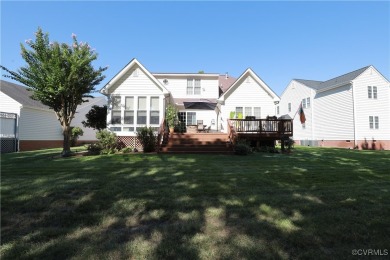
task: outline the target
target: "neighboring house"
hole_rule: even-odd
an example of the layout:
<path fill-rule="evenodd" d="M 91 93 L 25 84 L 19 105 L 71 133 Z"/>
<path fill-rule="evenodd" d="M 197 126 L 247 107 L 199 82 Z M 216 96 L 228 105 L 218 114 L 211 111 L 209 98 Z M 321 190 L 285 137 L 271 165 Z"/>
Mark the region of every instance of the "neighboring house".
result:
<path fill-rule="evenodd" d="M 102 106 L 107 105 L 107 101 L 105 97 L 103 96 L 98 96 L 100 97 L 89 98 L 85 98 L 89 101 L 83 103 L 77 107 L 76 114 L 72 121 L 72 126 L 76 127 L 80 127 L 83 131 L 83 135 L 79 137 L 78 142 L 80 144 L 84 144 L 93 142 L 97 141 L 96 136 L 96 132 L 98 131 L 91 128 L 87 128 L 83 126 L 81 122 L 87 120 L 85 116 L 91 109 L 93 105 Z"/>
<path fill-rule="evenodd" d="M 0 101 L 1 123 L 1 152 L 16 151 L 26 151 L 47 148 L 62 147 L 63 141 L 62 128 L 53 110 L 39 102 L 30 98 L 32 93 L 23 86 L 5 81 L 0 80 Z M 81 121 L 85 120 L 85 115 L 90 109 L 91 105 L 97 104 L 102 105 L 106 103 L 105 97 L 99 97 L 79 106 L 75 117 L 72 121 L 72 126 L 78 126 L 82 128 L 85 134 L 79 140 L 88 141 L 95 141 L 95 131 L 89 128 L 85 128 L 81 125 Z"/>
<path fill-rule="evenodd" d="M 281 95 L 281 101 L 278 107 L 279 112 L 278 116 L 287 114 L 294 119 L 294 139 L 302 145 L 338 147 L 368 149 L 390 149 L 390 85 L 388 80 L 372 66 L 368 66 L 326 81 L 321 81 L 294 79 L 289 84 Z M 306 122 L 302 125 L 296 113 L 301 103 L 306 117 Z"/>
<path fill-rule="evenodd" d="M 165 118 L 165 109 L 168 104 L 174 104 L 178 110 L 178 119 L 187 126 L 197 125 L 198 120 L 202 120 L 204 125 L 212 131 L 218 131 L 227 132 L 227 121 L 231 111 L 238 112 L 259 118 L 275 115 L 275 107 L 274 102 L 280 99 L 251 69 L 246 70 L 237 80 L 227 75 L 221 75 L 214 73 L 151 73 L 137 60 L 133 59 L 99 91 L 108 97 L 108 115 L 107 119 L 108 127 L 111 131 L 116 132 L 120 139 L 127 145 L 136 145 L 134 136 L 140 127 L 149 126 L 157 130 Z"/>

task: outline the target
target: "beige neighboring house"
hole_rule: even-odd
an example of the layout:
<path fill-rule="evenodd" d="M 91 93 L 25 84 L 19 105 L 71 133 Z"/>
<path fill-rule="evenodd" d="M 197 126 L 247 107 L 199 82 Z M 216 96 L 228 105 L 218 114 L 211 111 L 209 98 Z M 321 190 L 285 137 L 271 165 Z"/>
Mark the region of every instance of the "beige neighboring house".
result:
<path fill-rule="evenodd" d="M 1 152 L 24 151 L 34 150 L 48 148 L 62 147 L 63 141 L 62 128 L 56 117 L 55 113 L 48 107 L 37 101 L 30 98 L 31 93 L 26 87 L 13 83 L 2 80 L 0 82 L 0 101 L 1 123 Z M 95 132 L 93 129 L 83 127 L 81 121 L 85 120 L 85 115 L 90 109 L 92 105 L 97 105 L 101 106 L 107 103 L 104 97 L 97 97 L 91 99 L 87 102 L 79 106 L 75 117 L 72 121 L 72 126 L 78 126 L 82 128 L 84 132 L 84 136 L 80 137 L 79 141 L 88 142 L 96 141 Z"/>

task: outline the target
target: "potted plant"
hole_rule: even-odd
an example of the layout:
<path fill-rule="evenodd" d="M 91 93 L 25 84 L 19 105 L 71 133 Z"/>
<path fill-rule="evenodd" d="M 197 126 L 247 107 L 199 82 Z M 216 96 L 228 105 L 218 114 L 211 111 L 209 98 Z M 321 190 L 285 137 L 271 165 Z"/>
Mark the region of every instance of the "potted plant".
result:
<path fill-rule="evenodd" d="M 168 125 L 171 134 L 172 132 L 173 134 L 177 116 L 177 110 L 175 106 L 169 103 L 166 109 L 166 114 L 165 116 L 166 122 Z"/>

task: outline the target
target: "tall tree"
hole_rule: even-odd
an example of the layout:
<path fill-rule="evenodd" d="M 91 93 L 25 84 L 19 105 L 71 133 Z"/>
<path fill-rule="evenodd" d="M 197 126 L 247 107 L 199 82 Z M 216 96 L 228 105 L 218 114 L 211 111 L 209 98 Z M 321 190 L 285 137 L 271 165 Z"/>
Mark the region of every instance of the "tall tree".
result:
<path fill-rule="evenodd" d="M 16 71 L 12 71 L 0 65 L 8 74 L 4 75 L 23 84 L 33 92 L 32 98 L 39 101 L 53 109 L 62 127 L 64 138 L 62 156 L 68 156 L 70 153 L 71 122 L 75 114 L 77 106 L 86 101 L 82 98 L 90 97 L 95 87 L 106 77 L 102 74 L 108 67 L 100 67 L 96 69 L 92 66 L 92 62 L 97 59 L 97 53 L 86 43 L 78 42 L 75 34 L 72 34 L 73 43 L 69 45 L 65 43 L 50 42 L 48 33 L 43 33 L 41 28 L 38 28 L 35 41 L 29 40 L 26 41 L 28 48 L 21 44 L 21 55 L 27 64 L 23 67 L 21 67 Z"/>
<path fill-rule="evenodd" d="M 87 120 L 88 121 L 82 121 L 83 126 L 85 127 L 89 127 L 95 129 L 99 131 L 105 129 L 107 126 L 106 117 L 107 119 L 107 105 L 100 106 L 94 105 L 91 109 L 85 116 Z"/>

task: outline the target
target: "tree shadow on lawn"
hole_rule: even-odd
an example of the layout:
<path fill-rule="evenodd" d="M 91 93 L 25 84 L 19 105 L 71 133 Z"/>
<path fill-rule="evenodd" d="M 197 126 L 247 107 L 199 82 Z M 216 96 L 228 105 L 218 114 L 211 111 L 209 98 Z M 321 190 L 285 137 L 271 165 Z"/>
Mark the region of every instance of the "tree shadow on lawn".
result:
<path fill-rule="evenodd" d="M 42 162 L 35 170 L 44 169 L 45 165 L 51 167 L 52 175 L 34 175 L 31 179 L 17 178 L 13 180 L 10 172 L 3 172 L 2 195 L 2 259 L 27 258 L 112 258 L 165 259 L 177 258 L 202 259 L 274 258 L 279 259 L 302 258 L 352 258 L 351 250 L 355 248 L 385 248 L 389 243 L 389 174 L 384 169 L 390 153 L 358 154 L 322 149 L 313 150 L 303 149 L 290 156 L 261 154 L 246 157 L 198 155 L 126 155 L 98 156 L 85 159 L 73 158 Z"/>

